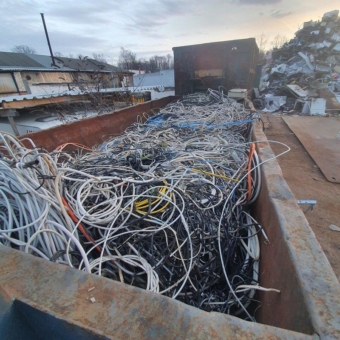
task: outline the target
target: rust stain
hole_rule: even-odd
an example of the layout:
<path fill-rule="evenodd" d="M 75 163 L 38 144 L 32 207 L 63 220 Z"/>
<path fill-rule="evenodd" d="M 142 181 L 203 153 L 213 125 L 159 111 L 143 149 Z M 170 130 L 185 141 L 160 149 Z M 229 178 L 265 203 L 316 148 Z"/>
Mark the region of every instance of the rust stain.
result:
<path fill-rule="evenodd" d="M 0 285 L 0 294 L 3 299 L 7 302 L 11 302 L 12 300 L 11 296 L 8 293 L 4 288 L 4 287 Z"/>
<path fill-rule="evenodd" d="M 92 146 L 100 143 L 109 136 L 120 134 L 137 120 L 137 116 L 156 108 L 163 107 L 177 98 L 173 96 L 169 96 L 161 99 L 129 107 L 110 114 L 89 118 L 79 121 L 34 133 L 22 136 L 22 138 L 27 137 L 31 138 L 37 146 L 43 146 L 47 151 L 52 151 L 61 144 L 66 143 L 78 143 L 90 146 Z M 24 145 L 28 146 L 27 142 L 24 141 Z"/>

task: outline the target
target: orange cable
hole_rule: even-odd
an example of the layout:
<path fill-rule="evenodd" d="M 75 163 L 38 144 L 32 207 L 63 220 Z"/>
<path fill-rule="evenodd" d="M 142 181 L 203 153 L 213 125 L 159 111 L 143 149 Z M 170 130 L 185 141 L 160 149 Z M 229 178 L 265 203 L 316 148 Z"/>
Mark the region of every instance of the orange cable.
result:
<path fill-rule="evenodd" d="M 251 200 L 252 192 L 252 179 L 251 175 L 252 159 L 254 155 L 255 149 L 255 145 L 253 142 L 250 147 L 249 159 L 248 166 L 248 172 L 247 176 L 248 188 L 247 200 L 249 201 Z"/>
<path fill-rule="evenodd" d="M 79 221 L 79 220 L 70 207 L 68 203 L 64 197 L 62 197 L 62 201 L 67 210 L 67 211 L 73 222 L 77 223 L 79 229 L 88 241 L 92 243 L 99 252 L 101 252 L 101 247 L 97 245 L 90 235 L 89 235 L 84 227 L 81 223 L 78 224 Z"/>

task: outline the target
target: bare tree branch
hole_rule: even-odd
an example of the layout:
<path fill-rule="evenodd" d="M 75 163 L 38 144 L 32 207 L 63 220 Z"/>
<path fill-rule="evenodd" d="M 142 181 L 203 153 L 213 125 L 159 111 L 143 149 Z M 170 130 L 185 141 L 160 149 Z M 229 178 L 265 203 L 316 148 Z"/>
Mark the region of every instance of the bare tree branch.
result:
<path fill-rule="evenodd" d="M 36 54 L 36 50 L 35 49 L 30 47 L 26 45 L 16 45 L 10 50 L 13 52 L 17 53 L 32 54 Z"/>
<path fill-rule="evenodd" d="M 107 62 L 103 53 L 93 53 L 93 59 L 98 60 L 96 61 L 107 63 Z"/>

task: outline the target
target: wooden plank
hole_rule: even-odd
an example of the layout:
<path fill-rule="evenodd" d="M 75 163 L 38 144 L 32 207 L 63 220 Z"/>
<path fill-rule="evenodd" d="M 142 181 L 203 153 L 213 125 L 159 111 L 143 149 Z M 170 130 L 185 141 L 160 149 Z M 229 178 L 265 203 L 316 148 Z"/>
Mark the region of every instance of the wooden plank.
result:
<path fill-rule="evenodd" d="M 340 119 L 333 117 L 306 117 L 301 116 L 297 117 L 282 117 L 288 126 L 294 133 L 318 166 L 328 181 L 338 183 L 340 183 L 340 141 L 337 136 L 340 134 Z"/>
<path fill-rule="evenodd" d="M 76 96 L 63 96 L 57 97 L 43 98 L 27 99 L 2 103 L 2 107 L 5 109 L 11 109 L 9 108 L 18 109 L 33 107 L 43 105 L 62 103 L 69 103 L 82 101 L 86 98 L 82 95 Z"/>

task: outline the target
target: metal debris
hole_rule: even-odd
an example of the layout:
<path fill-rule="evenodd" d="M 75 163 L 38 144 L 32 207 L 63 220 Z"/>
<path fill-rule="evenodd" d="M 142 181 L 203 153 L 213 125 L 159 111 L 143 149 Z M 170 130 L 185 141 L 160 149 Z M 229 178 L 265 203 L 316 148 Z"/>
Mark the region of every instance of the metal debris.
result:
<path fill-rule="evenodd" d="M 302 28 L 295 33 L 295 38 L 286 43 L 280 48 L 268 53 L 263 68 L 259 88 L 261 96 L 254 101 L 256 107 L 267 112 L 275 112 L 279 111 L 288 112 L 293 109 L 300 111 L 302 114 L 321 115 L 336 113 L 340 108 L 340 103 L 337 98 L 340 94 L 340 26 L 339 11 L 335 10 L 324 14 L 322 20 L 305 22 Z M 268 98 L 282 98 L 286 96 L 287 100 L 280 105 L 268 106 Z"/>
<path fill-rule="evenodd" d="M 330 226 L 329 224 L 329 229 L 333 230 L 331 231 L 336 231 L 340 232 L 340 227 L 337 226 L 333 224 L 331 224 Z"/>

